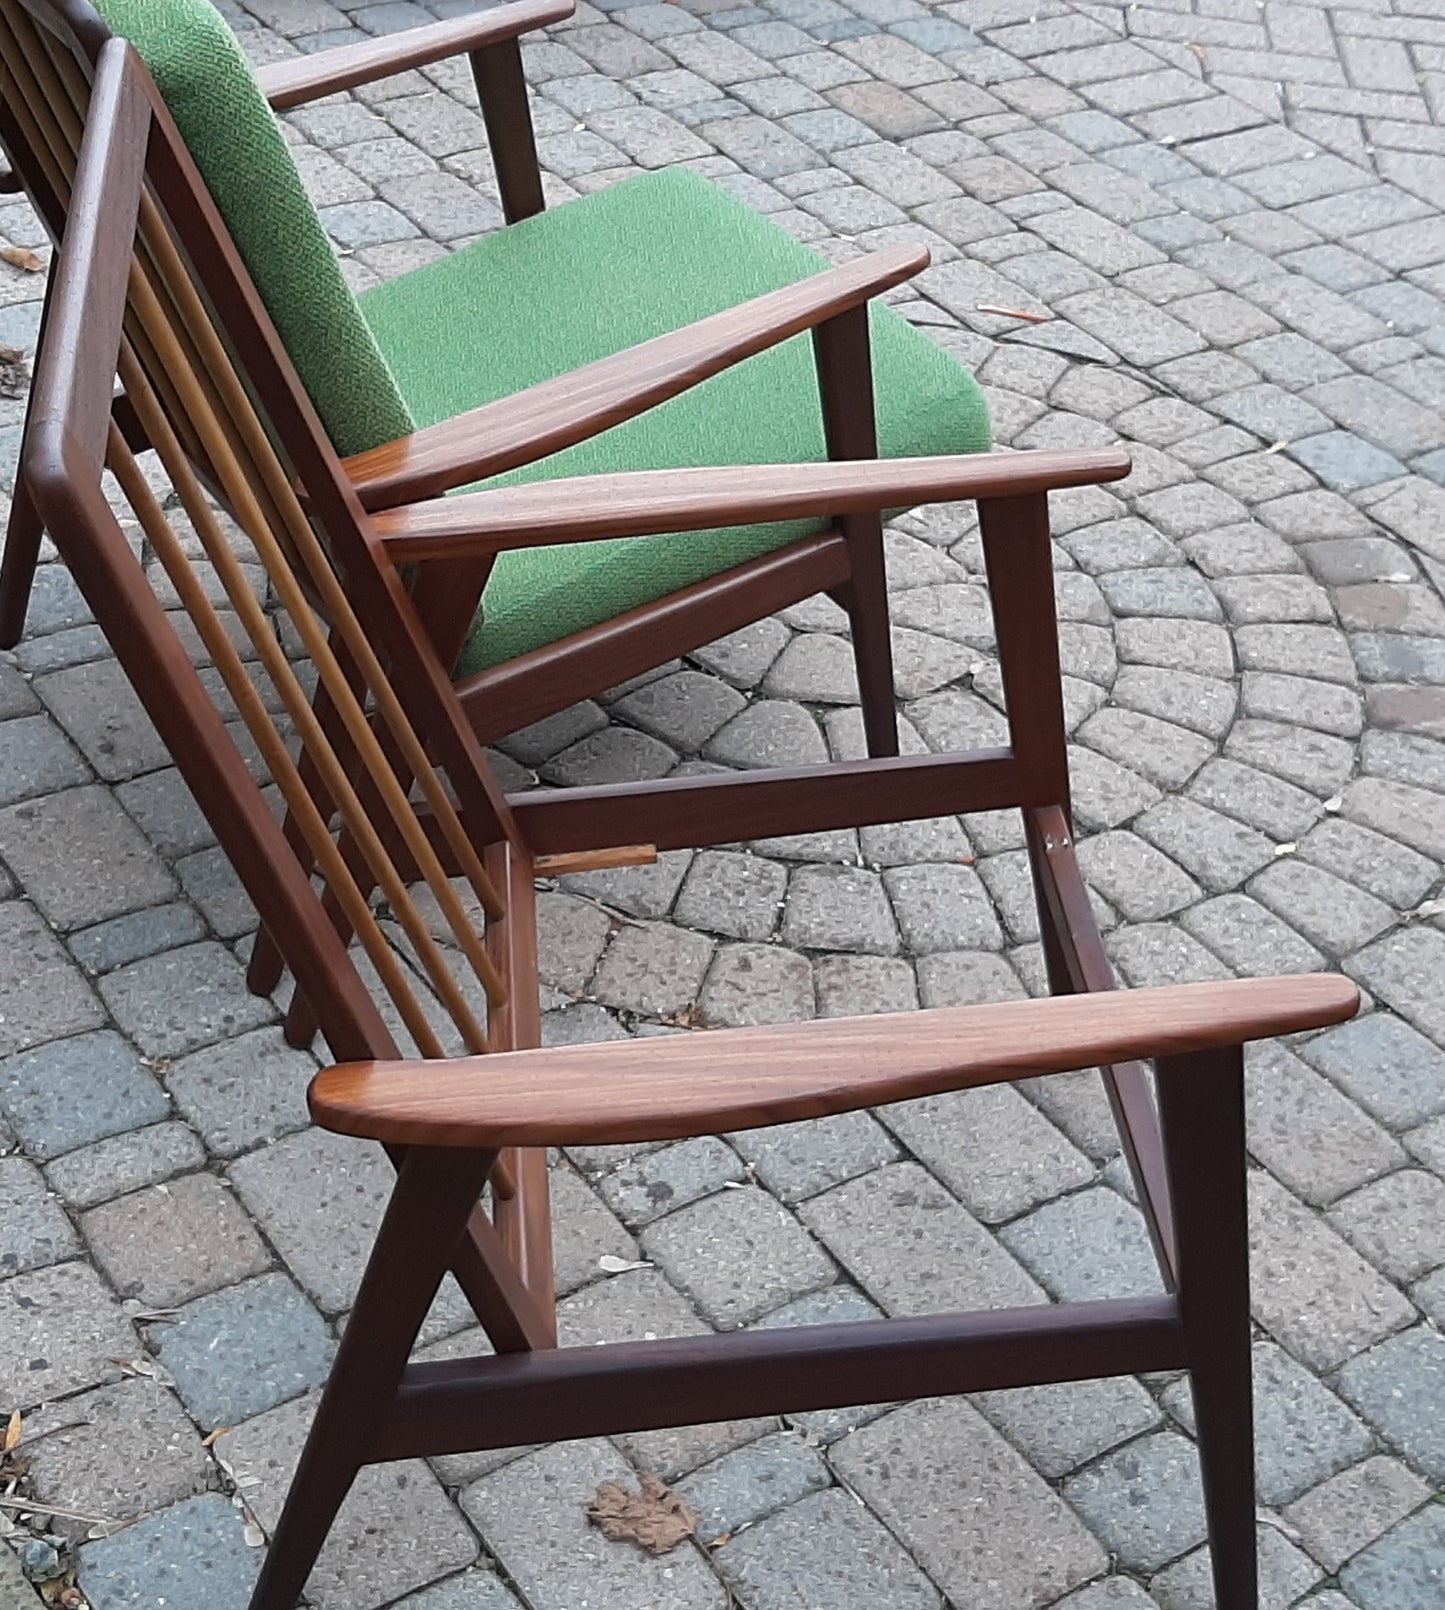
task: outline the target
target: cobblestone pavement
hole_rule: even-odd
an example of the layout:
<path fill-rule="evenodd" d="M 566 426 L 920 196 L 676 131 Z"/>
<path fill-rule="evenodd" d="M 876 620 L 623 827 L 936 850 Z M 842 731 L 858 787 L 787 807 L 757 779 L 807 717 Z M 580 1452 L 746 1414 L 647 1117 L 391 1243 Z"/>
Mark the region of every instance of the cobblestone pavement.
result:
<path fill-rule="evenodd" d="M 1330 966 L 1360 980 L 1371 1009 L 1356 1023 L 1255 1055 L 1251 1091 L 1262 1556 L 1267 1610 L 1440 1610 L 1445 1569 L 1445 928 L 1439 896 L 1445 832 L 1445 14 L 1441 0 L 1158 0 L 1151 4 L 887 0 L 591 5 L 526 49 L 554 204 L 644 167 L 688 162 L 837 259 L 898 239 L 928 241 L 934 264 L 896 299 L 986 381 L 1001 439 L 1018 447 L 1129 443 L 1132 479 L 1053 500 L 1081 853 L 1118 969 L 1129 984 Z M 0 1404 L 25 1408 L 33 1494 L 64 1511 L 139 1522 L 104 1539 L 62 1517 L 94 1606 L 242 1605 L 257 1559 L 232 1494 L 271 1524 L 385 1189 L 379 1155 L 308 1128 L 301 1094 L 314 1060 L 283 1047 L 270 1003 L 247 996 L 236 957 L 253 917 L 59 566 L 45 568 L 28 641 L 0 664 L 0 1171 Z M 324 1610 L 646 1610 L 937 1610 L 1203 1610 L 1210 1602 L 1183 1383 L 1151 1378 L 744 1423 L 369 1471 L 310 1585 Z M 1081 1075 L 772 1131 L 567 1156 L 556 1169 L 564 1339 L 588 1340 L 1147 1290 L 1155 1279 L 1096 1080 Z M 683 1015 L 719 1025 L 970 1001 L 1038 988 L 1040 970 L 1017 821 L 1001 813 L 665 857 L 656 868 L 569 878 L 542 897 L 548 1037 L 573 1041 L 654 1032 Z M 857 753 L 860 728 L 841 613 L 815 600 L 514 738 L 501 759 L 514 787 Z M 297 156 L 358 286 L 422 263 L 500 221 L 464 68 L 451 64 L 291 114 Z M 917 749 L 985 742 L 1001 729 L 986 596 L 966 510 L 903 516 L 888 539 L 905 737 Z M 633 1466 L 673 1479 L 700 1511 L 703 1544 L 654 1561 L 586 1532 L 583 1500 Z M 459 8 L 255 0 L 234 21 L 258 60 L 322 47 Z M 33 345 L 39 277 L 0 266 L 0 342 Z M 468 1340 L 455 1295 L 439 1304 L 427 1344 L 441 1354 Z M 4 238 L 37 245 L 33 218 L 5 204 Z M 13 466 L 21 402 L 6 401 L 0 443 Z M 979 305 L 1053 314 L 1033 325 Z"/>

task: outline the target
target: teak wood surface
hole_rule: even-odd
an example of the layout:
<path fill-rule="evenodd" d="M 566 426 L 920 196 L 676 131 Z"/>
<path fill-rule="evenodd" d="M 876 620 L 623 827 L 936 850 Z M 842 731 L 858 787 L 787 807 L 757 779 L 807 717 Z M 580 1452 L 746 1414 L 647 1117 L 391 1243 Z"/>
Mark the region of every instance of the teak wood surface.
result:
<path fill-rule="evenodd" d="M 1356 1007 L 1350 983 L 1307 977 L 1117 993 L 1073 853 L 1045 488 L 1060 471 L 1052 454 L 958 463 L 975 474 L 1011 741 L 994 751 L 507 797 L 498 788 L 421 599 L 447 588 L 456 560 L 418 560 L 410 591 L 350 472 L 333 454 L 139 57 L 119 40 L 94 44 L 77 0 L 0 0 L 1 131 L 38 204 L 66 217 L 22 464 L 23 483 L 260 914 L 273 956 L 296 983 L 286 1030 L 298 1042 L 319 1031 L 339 1064 L 314 1082 L 317 1118 L 384 1143 L 398 1177 L 253 1601 L 253 1610 L 291 1610 L 357 1470 L 373 1461 L 782 1411 L 1180 1367 L 1191 1371 L 1218 1610 L 1256 1607 L 1242 1051 L 1245 1040 L 1340 1021 Z M 1164 1296 L 572 1349 L 556 1347 L 545 1144 L 695 1134 L 1101 1064 L 1164 1274 Z M 1009 806 L 1022 810 L 1053 1000 L 556 1051 L 538 1051 L 535 857 L 690 844 Z M 289 810 L 280 824 L 106 496 L 109 467 Z M 409 1362 L 419 1330 L 449 1268 L 486 1330 L 496 1355 L 435 1365 Z M 237 621 L 228 625 L 134 454 L 150 442 Z M 318 679 L 311 695 L 254 596 L 240 553 L 261 566 Z M 835 459 L 865 457 L 872 415 L 839 408 L 829 440 Z M 818 355 L 825 395 L 859 332 L 846 314 Z M 875 496 L 838 513 L 837 548 L 871 540 Z M 832 498 L 882 466 L 825 465 Z M 140 434 L 120 428 L 111 404 L 118 373 Z M 889 467 L 952 487 L 952 470 Z M 1157 1103 L 1140 1059 L 1153 1059 Z M 763 470 L 772 489 L 794 472 Z"/>

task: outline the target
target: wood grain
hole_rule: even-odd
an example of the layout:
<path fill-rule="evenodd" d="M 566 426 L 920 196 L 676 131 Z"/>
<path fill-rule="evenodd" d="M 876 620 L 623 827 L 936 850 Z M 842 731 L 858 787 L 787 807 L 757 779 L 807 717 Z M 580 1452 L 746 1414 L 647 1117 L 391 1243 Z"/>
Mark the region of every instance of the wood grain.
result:
<path fill-rule="evenodd" d="M 572 15 L 575 0 L 517 0 L 505 5 L 298 58 L 262 65 L 256 69 L 256 78 L 272 109 L 279 111 L 388 76 L 506 40 Z"/>
<path fill-rule="evenodd" d="M 733 365 L 901 283 L 928 265 L 930 253 L 921 245 L 888 248 L 743 303 L 405 437 L 342 461 L 365 508 L 377 509 L 427 496 L 538 460 L 649 409 Z"/>
<path fill-rule="evenodd" d="M 1129 472 L 1130 460 L 1121 449 L 1078 451 L 1003 452 L 865 461 L 715 467 L 641 471 L 561 479 L 454 496 L 381 512 L 373 516 L 373 527 L 394 565 L 532 546 L 840 515 L 962 499 L 1016 498 L 1055 489 L 1120 479 Z"/>
<path fill-rule="evenodd" d="M 347 1064 L 322 1072 L 310 1088 L 311 1111 L 317 1122 L 336 1131 L 410 1145 L 494 1147 L 661 1140 L 810 1118 L 957 1089 L 1159 1055 L 1175 1055 L 1320 1027 L 1354 1015 L 1359 994 L 1350 980 L 1332 975 L 1307 975 L 1017 1002 L 633 1042 L 528 1051 L 444 1062 Z"/>

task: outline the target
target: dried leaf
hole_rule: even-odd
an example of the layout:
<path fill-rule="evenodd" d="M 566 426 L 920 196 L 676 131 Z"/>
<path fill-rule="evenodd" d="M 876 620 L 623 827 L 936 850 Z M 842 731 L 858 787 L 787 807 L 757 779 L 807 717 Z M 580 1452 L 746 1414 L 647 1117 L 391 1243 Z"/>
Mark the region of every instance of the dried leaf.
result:
<path fill-rule="evenodd" d="M 17 1446 L 23 1433 L 23 1419 L 20 1411 L 17 1409 L 12 1412 L 3 1441 L 3 1451 L 8 1454 Z"/>
<path fill-rule="evenodd" d="M 33 251 L 26 248 L 14 246 L 0 247 L 0 258 L 11 265 L 31 273 L 43 272 L 45 267 L 44 260 Z"/>
<path fill-rule="evenodd" d="M 1041 323 L 1050 322 L 1052 315 L 1040 314 L 1028 310 L 993 304 L 977 304 L 976 311 L 1002 316 L 1016 318 L 1032 323 Z"/>
<path fill-rule="evenodd" d="M 26 396 L 30 377 L 23 350 L 6 345 L 0 345 L 0 396 L 15 398 Z"/>
<path fill-rule="evenodd" d="M 231 1430 L 230 1426 L 223 1425 L 218 1427 L 202 1439 L 202 1446 L 206 1448 L 213 1448 L 217 1441 Z"/>
<path fill-rule="evenodd" d="M 259 1548 L 265 1545 L 265 1535 L 262 1528 L 252 1519 L 246 1523 L 243 1529 L 243 1538 L 248 1547 Z"/>
<path fill-rule="evenodd" d="M 654 1556 L 664 1554 L 695 1534 L 699 1523 L 697 1514 L 680 1495 L 673 1492 L 655 1475 L 644 1472 L 640 1477 L 641 1493 L 633 1493 L 617 1481 L 600 1484 L 587 1512 L 589 1522 L 599 1528 L 609 1541 L 633 1541 Z"/>
<path fill-rule="evenodd" d="M 598 1267 L 603 1271 L 610 1274 L 616 1274 L 651 1267 L 651 1263 L 646 1260 L 629 1260 L 613 1255 L 602 1255 L 598 1261 Z"/>

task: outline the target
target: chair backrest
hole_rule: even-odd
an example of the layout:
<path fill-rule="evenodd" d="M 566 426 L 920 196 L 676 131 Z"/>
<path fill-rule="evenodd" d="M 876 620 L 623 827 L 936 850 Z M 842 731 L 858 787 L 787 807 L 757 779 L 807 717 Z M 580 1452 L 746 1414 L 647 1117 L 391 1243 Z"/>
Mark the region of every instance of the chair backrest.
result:
<path fill-rule="evenodd" d="M 415 427 L 391 371 L 345 279 L 278 124 L 231 28 L 209 0 L 98 0 L 98 12 L 84 0 L 38 0 L 29 9 L 93 65 L 105 41 L 114 34 L 130 40 L 142 55 L 201 173 L 337 452 L 345 457 L 406 435 Z M 2 10 L 12 18 L 20 6 L 12 0 Z"/>
<path fill-rule="evenodd" d="M 481 1052 L 510 1022 L 509 894 L 531 876 L 508 809 L 394 570 L 377 562 L 353 494 L 144 64 L 124 40 L 103 44 L 92 87 L 73 54 L 14 0 L 5 0 L 0 91 L 66 217 L 21 468 L 40 511 L 116 653 L 276 942 L 335 1057 Z M 112 414 L 115 376 L 160 467 L 143 463 Z M 248 745 L 279 789 L 291 817 L 283 832 L 248 767 Z M 285 640 L 299 644 L 320 685 L 287 656 Z M 204 296 L 190 263 L 207 263 Z"/>

